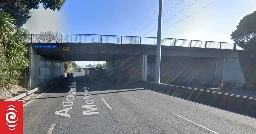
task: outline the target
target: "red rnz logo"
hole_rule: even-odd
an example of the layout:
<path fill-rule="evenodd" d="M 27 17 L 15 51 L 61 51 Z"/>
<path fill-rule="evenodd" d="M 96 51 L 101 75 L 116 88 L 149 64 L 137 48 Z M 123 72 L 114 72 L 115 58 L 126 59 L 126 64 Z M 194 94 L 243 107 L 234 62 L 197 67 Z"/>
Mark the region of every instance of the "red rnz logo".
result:
<path fill-rule="evenodd" d="M 23 134 L 23 101 L 0 101 L 0 123 L 1 133 L 6 134 Z"/>

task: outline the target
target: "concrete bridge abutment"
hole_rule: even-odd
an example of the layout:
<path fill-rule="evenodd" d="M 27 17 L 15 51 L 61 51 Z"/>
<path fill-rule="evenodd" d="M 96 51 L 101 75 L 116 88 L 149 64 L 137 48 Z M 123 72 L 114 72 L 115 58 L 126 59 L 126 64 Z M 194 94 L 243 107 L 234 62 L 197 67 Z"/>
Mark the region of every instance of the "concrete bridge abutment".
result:
<path fill-rule="evenodd" d="M 52 80 L 60 77 L 64 77 L 64 62 L 60 61 L 56 61 L 52 59 L 44 57 L 40 55 L 38 55 L 36 49 L 32 47 L 34 46 L 29 46 L 29 80 L 28 89 L 32 89 L 39 86 L 41 84 L 46 83 Z"/>

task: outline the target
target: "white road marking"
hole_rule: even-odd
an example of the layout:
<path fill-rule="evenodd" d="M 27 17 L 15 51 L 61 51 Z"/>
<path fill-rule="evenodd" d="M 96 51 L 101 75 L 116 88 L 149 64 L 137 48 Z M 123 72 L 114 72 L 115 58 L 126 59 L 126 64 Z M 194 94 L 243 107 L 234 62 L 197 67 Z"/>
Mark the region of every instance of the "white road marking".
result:
<path fill-rule="evenodd" d="M 112 109 L 102 97 L 101 98 L 106 105 L 107 105 L 109 109 Z"/>
<path fill-rule="evenodd" d="M 51 87 L 41 94 L 35 98 L 25 104 L 24 104 L 23 108 L 24 107 L 30 103 L 35 99 L 38 98 L 43 95 L 43 94 L 51 89 L 60 83 L 62 80 L 61 81 Z"/>
<path fill-rule="evenodd" d="M 48 130 L 47 134 L 51 134 L 55 126 L 55 124 L 52 124 Z"/>
<path fill-rule="evenodd" d="M 213 133 L 218 134 L 220 134 L 208 128 L 194 122 L 186 118 L 174 113 L 171 113 L 174 115 L 185 120 L 194 124 L 207 130 Z"/>

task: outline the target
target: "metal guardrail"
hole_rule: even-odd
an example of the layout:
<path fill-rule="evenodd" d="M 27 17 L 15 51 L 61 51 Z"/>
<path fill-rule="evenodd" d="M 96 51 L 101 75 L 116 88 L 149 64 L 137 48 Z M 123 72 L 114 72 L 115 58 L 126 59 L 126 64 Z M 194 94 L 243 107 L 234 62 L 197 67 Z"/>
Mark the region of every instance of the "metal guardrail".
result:
<path fill-rule="evenodd" d="M 106 43 L 116 44 L 137 44 L 152 45 L 156 45 L 157 41 L 157 37 L 149 37 L 129 36 L 125 36 L 109 35 L 89 34 L 80 34 L 62 35 L 60 34 L 52 35 L 32 34 L 30 34 L 29 38 L 25 41 L 28 43 L 101 43 L 108 44 Z M 194 40 L 181 39 L 169 38 L 166 38 L 162 39 L 161 44 L 165 46 L 172 46 L 189 47 L 208 48 L 225 49 L 229 49 L 236 50 L 237 45 L 233 43 L 221 42 L 210 41 Z"/>

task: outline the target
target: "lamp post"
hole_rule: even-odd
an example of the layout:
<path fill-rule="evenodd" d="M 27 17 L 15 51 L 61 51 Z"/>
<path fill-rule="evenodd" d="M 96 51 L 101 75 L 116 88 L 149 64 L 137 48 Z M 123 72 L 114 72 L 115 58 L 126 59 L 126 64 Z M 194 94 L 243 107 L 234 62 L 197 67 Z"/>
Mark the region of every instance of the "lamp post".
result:
<path fill-rule="evenodd" d="M 162 8 L 163 0 L 159 0 L 159 8 L 158 23 L 157 38 L 157 42 L 156 57 L 156 66 L 155 81 L 156 83 L 160 83 L 160 71 L 161 55 L 161 37 L 162 21 Z"/>

